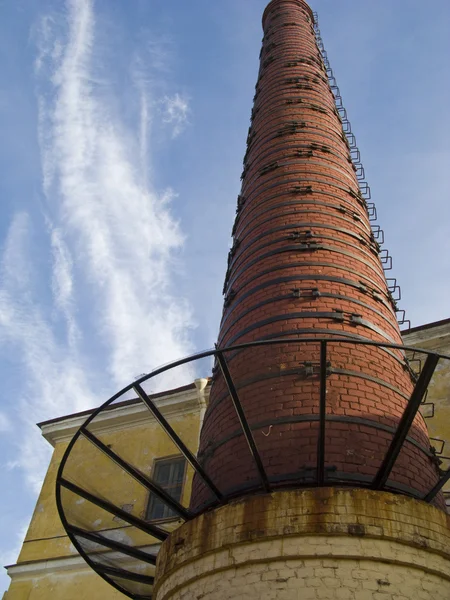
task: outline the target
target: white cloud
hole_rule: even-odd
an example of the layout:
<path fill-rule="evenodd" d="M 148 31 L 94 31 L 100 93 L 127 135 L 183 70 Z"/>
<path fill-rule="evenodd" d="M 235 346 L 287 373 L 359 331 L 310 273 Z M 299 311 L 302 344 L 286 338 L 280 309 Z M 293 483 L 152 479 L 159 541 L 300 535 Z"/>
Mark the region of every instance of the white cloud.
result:
<path fill-rule="evenodd" d="M 190 353 L 193 349 L 189 339 L 192 319 L 189 307 L 172 292 L 173 278 L 179 267 L 177 257 L 183 246 L 184 238 L 179 225 L 173 217 L 171 204 L 175 197 L 173 190 L 156 191 L 152 183 L 151 168 L 152 140 L 150 136 L 152 117 L 160 118 L 160 100 L 151 101 L 150 76 L 144 86 L 136 88 L 137 121 L 135 133 L 117 116 L 103 88 L 100 93 L 96 85 L 98 64 L 102 62 L 95 52 L 95 18 L 91 0 L 69 0 L 66 12 L 42 21 L 43 30 L 36 70 L 38 85 L 39 128 L 46 212 L 45 222 L 51 268 L 47 284 L 52 293 L 52 306 L 41 302 L 35 286 L 30 236 L 33 226 L 27 213 L 17 214 L 10 228 L 3 254 L 0 296 L 0 342 L 20 358 L 24 371 L 24 382 L 18 403 L 23 434 L 17 459 L 9 464 L 23 469 L 29 484 L 37 491 L 48 463 L 49 451 L 35 426 L 38 421 L 95 406 L 107 398 L 101 394 L 112 393 L 141 373 Z M 176 95 L 164 98 L 164 119 L 178 134 L 187 121 L 188 102 Z M 159 387 L 175 386 L 193 379 L 194 373 L 187 367 L 159 380 Z M 65 13 L 66 24 L 58 22 Z"/>
<path fill-rule="evenodd" d="M 141 92 L 140 157 L 121 133 L 123 125 L 115 120 L 104 98 L 96 97 L 95 88 L 91 85 L 94 38 L 94 17 L 91 3 L 86 0 L 71 3 L 69 40 L 59 61 L 54 64 L 55 103 L 43 106 L 42 123 L 53 133 L 50 143 L 44 144 L 44 163 L 52 165 L 55 170 L 57 184 L 48 199 L 50 204 L 59 203 L 59 213 L 72 244 L 72 252 L 81 268 L 91 291 L 95 290 L 99 332 L 110 349 L 110 374 L 119 384 L 127 380 L 132 374 L 190 351 L 186 333 L 192 320 L 187 307 L 170 293 L 171 276 L 174 265 L 173 252 L 182 248 L 183 236 L 170 211 L 171 190 L 158 194 L 135 167 L 140 164 L 146 172 L 149 152 L 148 129 L 151 107 Z M 176 126 L 180 128 L 186 106 L 178 96 L 171 114 Z"/>
<path fill-rule="evenodd" d="M 56 228 L 50 228 L 51 242 L 53 261 L 52 288 L 54 301 L 56 308 L 60 310 L 65 319 L 67 327 L 67 336 L 69 347 L 74 347 L 81 335 L 73 313 L 75 309 L 74 305 L 73 292 L 74 285 L 73 276 L 73 260 L 69 249 L 63 238 L 63 234 L 61 230 Z"/>
<path fill-rule="evenodd" d="M 163 109 L 162 107 L 163 122 L 172 126 L 172 138 L 178 137 L 184 130 L 188 124 L 189 108 L 189 103 L 187 98 L 176 94 L 172 96 L 165 96 L 162 101 Z"/>
<path fill-rule="evenodd" d="M 96 396 L 91 392 L 83 366 L 79 356 L 69 348 L 61 345 L 52 329 L 51 322 L 46 318 L 41 309 L 34 301 L 31 277 L 24 265 L 30 264 L 27 247 L 31 232 L 28 215 L 19 212 L 11 224 L 4 248 L 1 272 L 3 286 L 0 290 L 0 344 L 9 353 L 20 357 L 25 373 L 24 384 L 16 403 L 17 416 L 22 420 L 21 430 L 24 434 L 24 438 L 19 440 L 20 450 L 14 466 L 24 469 L 27 481 L 35 491 L 39 489 L 49 456 L 49 448 L 43 443 L 38 430 L 35 426 L 36 422 L 51 415 L 57 416 L 66 411 L 82 410 L 94 406 L 97 400 Z"/>

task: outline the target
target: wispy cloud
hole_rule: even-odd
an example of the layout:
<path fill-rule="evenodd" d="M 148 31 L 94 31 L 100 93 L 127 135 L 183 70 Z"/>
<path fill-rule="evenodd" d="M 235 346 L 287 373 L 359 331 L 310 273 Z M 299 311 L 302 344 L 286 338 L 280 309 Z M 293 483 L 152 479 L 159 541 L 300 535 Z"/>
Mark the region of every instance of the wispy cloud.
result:
<path fill-rule="evenodd" d="M 69 347 L 73 348 L 81 336 L 74 313 L 75 309 L 73 294 L 74 287 L 73 274 L 73 260 L 69 249 L 67 245 L 64 241 L 63 233 L 60 229 L 50 226 L 51 244 L 53 261 L 52 286 L 53 297 L 55 306 L 63 315 L 65 319 L 67 328 L 67 338 Z"/>
<path fill-rule="evenodd" d="M 34 423 L 46 416 L 60 414 L 62 410 L 80 410 L 90 407 L 95 400 L 95 395 L 91 392 L 86 375 L 79 357 L 67 347 L 58 342 L 57 335 L 53 330 L 51 320 L 47 318 L 41 307 L 35 303 L 31 273 L 27 268 L 29 256 L 28 247 L 31 231 L 29 217 L 24 213 L 19 213 L 15 218 L 10 228 L 4 248 L 1 272 L 3 286 L 0 292 L 0 342 L 10 353 L 20 357 L 24 370 L 23 387 L 14 404 L 16 412 L 13 417 L 20 418 L 23 437 L 18 440 L 20 450 L 13 466 L 24 468 L 27 481 L 33 489 L 38 491 L 49 455 L 49 450 L 42 442 Z"/>
<path fill-rule="evenodd" d="M 178 137 L 183 131 L 188 124 L 189 108 L 189 104 L 186 97 L 180 96 L 178 93 L 170 97 L 166 96 L 162 101 L 163 109 L 162 108 L 163 118 L 163 122 L 171 126 L 172 128 L 172 138 Z"/>
<path fill-rule="evenodd" d="M 163 109 L 163 121 L 172 127 L 173 138 L 179 135 L 186 123 L 189 110 L 187 99 L 177 95 L 152 98 L 151 77 L 135 89 L 136 118 L 134 125 L 118 116 L 110 87 L 98 85 L 101 53 L 95 38 L 95 16 L 91 0 L 68 0 L 65 11 L 42 20 L 38 58 L 36 65 L 45 214 L 40 225 L 34 224 L 26 213 L 15 215 L 3 252 L 0 298 L 0 338 L 21 357 L 25 383 L 20 392 L 20 419 L 24 425 L 19 454 L 14 465 L 24 469 L 28 483 L 38 490 L 48 459 L 48 452 L 33 424 L 40 420 L 93 406 L 106 399 L 102 394 L 114 392 L 136 375 L 191 352 L 190 331 L 194 324 L 189 306 L 173 292 L 173 280 L 181 268 L 179 258 L 185 241 L 180 226 L 173 217 L 171 205 L 177 195 L 170 189 L 160 191 L 155 188 L 151 171 L 152 145 L 151 126 L 153 119 L 161 121 L 161 105 Z M 41 302 L 33 275 L 33 250 L 29 236 L 35 226 L 47 232 L 50 272 L 47 283 L 51 304 Z M 194 374 L 187 368 L 176 373 L 185 383 Z M 160 379 L 159 386 L 177 385 L 181 380 Z M 165 55 L 153 49 L 160 62 Z M 8 425 L 0 417 L 0 430 Z M 101 72 L 102 81 L 107 81 L 107 73 Z"/>
<path fill-rule="evenodd" d="M 191 318 L 186 306 L 170 294 L 171 273 L 174 265 L 173 252 L 182 248 L 183 236 L 169 209 L 173 193 L 169 190 L 159 194 L 136 173 L 137 155 L 127 142 L 128 136 L 122 133 L 122 124 L 116 122 L 103 97 L 98 98 L 91 83 L 94 36 L 94 17 L 91 4 L 86 0 L 72 3 L 70 16 L 71 28 L 69 42 L 54 72 L 55 102 L 45 106 L 42 122 L 54 135 L 45 148 L 45 164 L 54 166 L 57 182 L 48 196 L 49 203 L 54 206 L 58 201 L 58 212 L 66 227 L 75 253 L 90 286 L 96 290 L 96 318 L 103 341 L 111 348 L 110 375 L 119 383 L 146 365 L 164 362 L 188 350 L 189 346 L 186 334 Z M 141 125 L 141 153 L 143 146 L 147 157 L 146 131 Z M 181 116 L 176 122 L 177 127 L 181 126 Z"/>

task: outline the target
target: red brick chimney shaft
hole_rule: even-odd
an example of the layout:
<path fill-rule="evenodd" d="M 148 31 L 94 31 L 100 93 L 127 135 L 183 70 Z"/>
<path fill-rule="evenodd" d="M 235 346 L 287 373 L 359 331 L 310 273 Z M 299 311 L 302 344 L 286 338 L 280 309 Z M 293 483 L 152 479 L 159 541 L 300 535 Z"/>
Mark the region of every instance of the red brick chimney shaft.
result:
<path fill-rule="evenodd" d="M 366 206 L 360 193 L 347 142 L 315 38 L 311 8 L 301 0 L 272 0 L 263 15 L 264 38 L 244 171 L 225 286 L 225 304 L 219 337 L 220 348 L 262 339 L 315 337 L 344 338 L 402 344 L 394 307 L 371 229 Z M 318 372 L 319 344 L 298 344 L 257 348 L 232 353 L 226 358 L 268 476 L 272 483 L 307 482 L 314 474 L 317 452 L 319 397 Z M 370 480 L 376 475 L 413 388 L 402 351 L 329 343 L 330 374 L 327 380 L 326 478 Z M 220 370 L 214 373 L 209 406 L 202 429 L 199 457 L 221 491 L 240 491 L 258 484 L 258 477 Z M 397 487 L 425 493 L 437 482 L 437 471 L 429 456 L 429 439 L 422 416 L 418 416 L 390 477 Z M 209 491 L 195 478 L 192 507 L 201 507 L 211 499 Z"/>

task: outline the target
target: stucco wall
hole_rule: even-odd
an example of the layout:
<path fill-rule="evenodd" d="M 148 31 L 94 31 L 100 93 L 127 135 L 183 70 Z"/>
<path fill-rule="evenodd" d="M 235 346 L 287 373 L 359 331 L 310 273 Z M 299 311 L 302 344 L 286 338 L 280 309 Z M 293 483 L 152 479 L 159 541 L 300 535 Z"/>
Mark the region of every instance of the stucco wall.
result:
<path fill-rule="evenodd" d="M 116 590 L 97 575 L 80 557 L 78 567 L 72 567 L 67 564 L 54 565 L 52 561 L 47 562 L 44 568 L 32 572 L 28 571 L 16 573 L 8 591 L 4 596 L 4 600 L 85 600 L 124 600 L 123 594 Z"/>

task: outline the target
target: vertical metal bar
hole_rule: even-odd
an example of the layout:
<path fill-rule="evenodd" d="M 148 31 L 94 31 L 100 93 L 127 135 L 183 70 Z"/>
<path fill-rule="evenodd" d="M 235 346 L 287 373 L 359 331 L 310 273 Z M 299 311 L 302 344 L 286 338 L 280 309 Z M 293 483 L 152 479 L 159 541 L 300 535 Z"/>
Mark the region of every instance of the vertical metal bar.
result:
<path fill-rule="evenodd" d="M 424 496 L 423 500 L 426 502 L 431 502 L 442 489 L 450 479 L 450 468 L 449 468 L 438 482 L 427 495 Z"/>
<path fill-rule="evenodd" d="M 234 383 L 229 370 L 227 362 L 221 351 L 217 352 L 217 358 L 234 406 L 237 414 L 252 456 L 257 468 L 263 487 L 266 492 L 270 492 L 270 485 L 250 427 L 247 420 Z"/>
<path fill-rule="evenodd" d="M 372 489 L 383 489 L 398 457 L 422 401 L 439 360 L 439 356 L 435 354 L 429 354 L 412 393 L 407 406 L 402 416 L 396 432 L 391 442 L 390 446 L 381 466 L 372 484 Z"/>
<path fill-rule="evenodd" d="M 326 391 L 327 369 L 327 342 L 323 340 L 320 343 L 320 376 L 319 374 L 320 384 L 319 411 L 319 429 L 318 436 L 317 459 L 317 486 L 324 486 L 325 476 L 325 437 L 326 415 Z"/>
<path fill-rule="evenodd" d="M 218 489 L 206 473 L 193 454 L 182 441 L 156 406 L 151 400 L 143 388 L 138 384 L 133 386 L 134 390 L 169 436 L 174 443 L 210 489 L 218 500 L 224 501 L 223 495 Z"/>
<path fill-rule="evenodd" d="M 144 475 L 123 459 L 107 446 L 86 428 L 82 428 L 81 433 L 95 446 L 106 455 L 115 463 L 147 489 L 154 494 L 167 505 L 177 514 L 184 519 L 187 520 L 193 517 L 193 513 L 185 508 L 156 483 Z"/>

